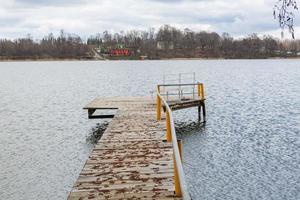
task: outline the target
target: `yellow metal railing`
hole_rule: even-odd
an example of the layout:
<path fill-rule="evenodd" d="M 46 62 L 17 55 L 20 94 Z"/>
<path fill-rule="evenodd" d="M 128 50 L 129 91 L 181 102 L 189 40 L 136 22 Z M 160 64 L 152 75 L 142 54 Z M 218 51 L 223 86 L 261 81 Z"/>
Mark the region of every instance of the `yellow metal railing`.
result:
<path fill-rule="evenodd" d="M 157 120 L 161 120 L 162 104 L 166 107 L 166 138 L 167 142 L 172 142 L 174 154 L 173 160 L 174 162 L 174 174 L 175 190 L 176 196 L 181 197 L 185 200 L 191 200 L 188 190 L 182 165 L 182 145 L 181 141 L 178 141 L 177 139 L 174 122 L 172 114 L 172 111 L 167 102 L 162 96 L 160 92 L 160 86 L 183 86 L 192 85 L 197 86 L 197 94 L 199 99 L 201 100 L 205 100 L 204 88 L 204 84 L 202 83 L 198 83 L 194 84 L 182 84 L 158 85 L 157 88 Z"/>
<path fill-rule="evenodd" d="M 206 99 L 205 98 L 204 91 L 204 84 L 202 83 L 197 83 L 198 91 L 198 97 L 202 100 Z"/>
<path fill-rule="evenodd" d="M 161 113 L 162 103 L 161 105 L 162 100 L 161 100 L 163 95 L 161 93 L 161 86 L 165 86 L 163 87 L 170 86 L 197 86 L 197 95 L 199 99 L 203 101 L 205 100 L 204 85 L 203 83 L 197 82 L 199 83 L 191 84 L 168 84 L 158 85 L 157 88 L 157 100 L 156 98 L 157 106 L 157 120 L 161 120 Z M 166 117 L 167 119 L 168 115 L 166 112 Z"/>
<path fill-rule="evenodd" d="M 161 95 L 162 96 L 166 97 L 167 102 L 170 99 L 167 97 L 171 97 L 171 100 L 175 98 L 176 101 L 176 96 L 178 96 L 178 100 L 181 100 L 186 98 L 187 97 L 189 98 L 194 99 L 196 98 L 201 100 L 205 100 L 204 90 L 204 86 L 203 83 L 201 83 L 197 82 L 199 83 L 180 84 L 163 84 L 156 86 L 158 87 L 157 89 Z M 186 90 L 191 89 L 192 89 L 192 92 Z M 184 96 L 187 95 L 189 96 Z"/>
<path fill-rule="evenodd" d="M 160 92 L 160 86 L 163 86 L 158 84 L 157 89 L 157 120 L 161 120 L 162 104 L 166 107 L 166 138 L 167 142 L 172 142 L 173 149 L 174 155 L 173 159 L 174 161 L 174 174 L 175 190 L 176 196 L 181 197 L 185 200 L 191 200 L 188 190 L 187 184 L 185 180 L 185 177 L 182 164 L 182 145 L 181 141 L 178 142 L 176 134 L 174 122 L 172 114 L 172 111 L 167 102 L 162 96 Z M 204 92 L 204 87 L 203 83 L 197 83 L 195 84 L 180 84 L 162 85 L 165 86 L 181 86 L 192 85 L 197 86 L 198 90 L 198 99 L 199 97 L 201 101 L 205 99 Z"/>

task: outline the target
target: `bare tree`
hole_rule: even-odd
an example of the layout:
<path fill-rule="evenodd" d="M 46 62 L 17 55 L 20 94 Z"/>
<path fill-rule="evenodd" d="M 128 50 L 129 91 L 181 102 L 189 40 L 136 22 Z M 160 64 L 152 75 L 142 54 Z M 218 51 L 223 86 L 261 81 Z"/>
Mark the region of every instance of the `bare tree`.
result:
<path fill-rule="evenodd" d="M 295 16 L 293 12 L 293 11 L 298 10 L 297 3 L 295 0 L 277 0 L 276 4 L 274 6 L 273 13 L 274 19 L 278 19 L 279 25 L 282 30 L 281 35 L 283 39 L 283 30 L 287 27 L 292 36 L 293 40 L 295 38 L 294 35 L 294 27 L 293 29 L 294 24 L 294 20 Z"/>
<path fill-rule="evenodd" d="M 56 37 L 51 33 L 40 40 L 35 40 L 29 35 L 24 38 L 18 38 L 14 40 L 4 39 L 0 39 L 0 60 L 11 59 L 47 59 L 51 58 L 64 59 L 70 58 L 74 59 L 92 59 L 94 52 L 94 48 L 101 46 L 101 52 L 107 54 L 112 49 L 118 48 L 121 46 L 130 50 L 131 58 L 137 58 L 141 55 L 147 55 L 149 59 L 194 57 L 199 58 L 257 58 L 280 57 L 300 57 L 300 40 L 278 40 L 270 36 L 258 37 L 256 33 L 244 38 L 235 39 L 225 32 L 222 36 L 214 32 L 210 32 L 202 31 L 198 32 L 188 29 L 183 30 L 169 25 L 164 25 L 157 32 L 152 28 L 148 31 L 143 31 L 131 30 L 126 33 L 122 32 L 113 34 L 106 31 L 102 34 L 91 35 L 85 43 L 78 35 L 66 33 L 63 31 Z"/>

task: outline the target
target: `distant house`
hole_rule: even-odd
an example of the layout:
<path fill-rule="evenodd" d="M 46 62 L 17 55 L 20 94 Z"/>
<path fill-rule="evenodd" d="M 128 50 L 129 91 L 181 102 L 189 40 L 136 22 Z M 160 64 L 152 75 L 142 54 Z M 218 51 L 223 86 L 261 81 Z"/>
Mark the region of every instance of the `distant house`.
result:
<path fill-rule="evenodd" d="M 162 50 L 170 49 L 174 49 L 174 45 L 173 42 L 163 41 L 158 41 L 157 44 L 157 49 Z"/>
<path fill-rule="evenodd" d="M 280 55 L 282 52 L 280 50 L 276 50 L 273 52 L 277 55 Z"/>
<path fill-rule="evenodd" d="M 110 55 L 113 56 L 130 56 L 130 50 L 126 48 L 121 48 L 123 49 L 113 49 L 110 51 Z"/>
<path fill-rule="evenodd" d="M 142 55 L 141 57 L 140 55 L 140 60 L 143 60 L 148 59 L 148 56 Z"/>
<path fill-rule="evenodd" d="M 259 50 L 260 53 L 265 53 L 266 52 L 266 48 L 263 46 L 264 47 L 260 47 Z"/>
<path fill-rule="evenodd" d="M 95 49 L 97 53 L 101 53 L 101 48 L 95 48 Z"/>

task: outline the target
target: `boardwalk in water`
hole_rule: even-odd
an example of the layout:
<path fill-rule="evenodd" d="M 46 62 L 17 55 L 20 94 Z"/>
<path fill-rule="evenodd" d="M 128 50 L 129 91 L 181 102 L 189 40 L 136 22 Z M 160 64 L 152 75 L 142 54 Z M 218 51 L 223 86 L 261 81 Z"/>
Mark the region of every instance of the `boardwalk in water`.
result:
<path fill-rule="evenodd" d="M 134 98 L 110 98 L 96 99 L 85 107 L 93 112 L 96 109 L 112 109 L 117 108 L 118 110 L 102 137 L 93 150 L 71 192 L 69 196 L 69 199 L 148 199 L 177 199 L 174 194 L 173 155 L 172 143 L 164 142 L 165 138 L 165 120 L 159 121 L 156 120 L 156 104 L 151 98 L 138 97 Z"/>

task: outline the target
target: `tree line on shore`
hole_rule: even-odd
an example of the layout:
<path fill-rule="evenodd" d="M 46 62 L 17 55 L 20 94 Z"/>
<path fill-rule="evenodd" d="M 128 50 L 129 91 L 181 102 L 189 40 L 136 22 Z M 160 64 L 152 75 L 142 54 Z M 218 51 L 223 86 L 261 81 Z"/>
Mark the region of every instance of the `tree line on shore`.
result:
<path fill-rule="evenodd" d="M 35 40 L 29 35 L 24 38 L 20 38 L 12 40 L 6 39 L 0 39 L 0 59 L 4 60 L 7 59 L 14 59 L 18 60 L 29 59 L 76 59 L 81 58 L 88 55 L 90 50 L 89 48 L 78 35 L 72 34 L 67 34 L 62 30 L 57 38 L 51 33 L 40 40 Z"/>
<path fill-rule="evenodd" d="M 101 34 L 92 35 L 85 42 L 78 35 L 72 34 L 66 34 L 63 30 L 56 38 L 52 33 L 40 40 L 35 40 L 30 36 L 13 40 L 5 39 L 0 39 L 0 59 L 92 59 L 97 50 L 98 53 L 105 55 L 109 54 L 110 50 L 118 48 L 126 48 L 130 50 L 132 57 L 146 56 L 150 59 L 177 58 L 258 58 L 281 57 L 295 57 L 300 56 L 300 40 L 282 40 L 276 39 L 270 36 L 258 37 L 256 33 L 247 37 L 235 39 L 227 33 L 220 34 L 213 32 L 208 32 L 204 31 L 196 32 L 186 28 L 183 30 L 167 25 L 163 25 L 157 32 L 152 27 L 147 31 L 140 31 L 134 30 L 126 32 L 112 33 L 105 31 Z"/>

